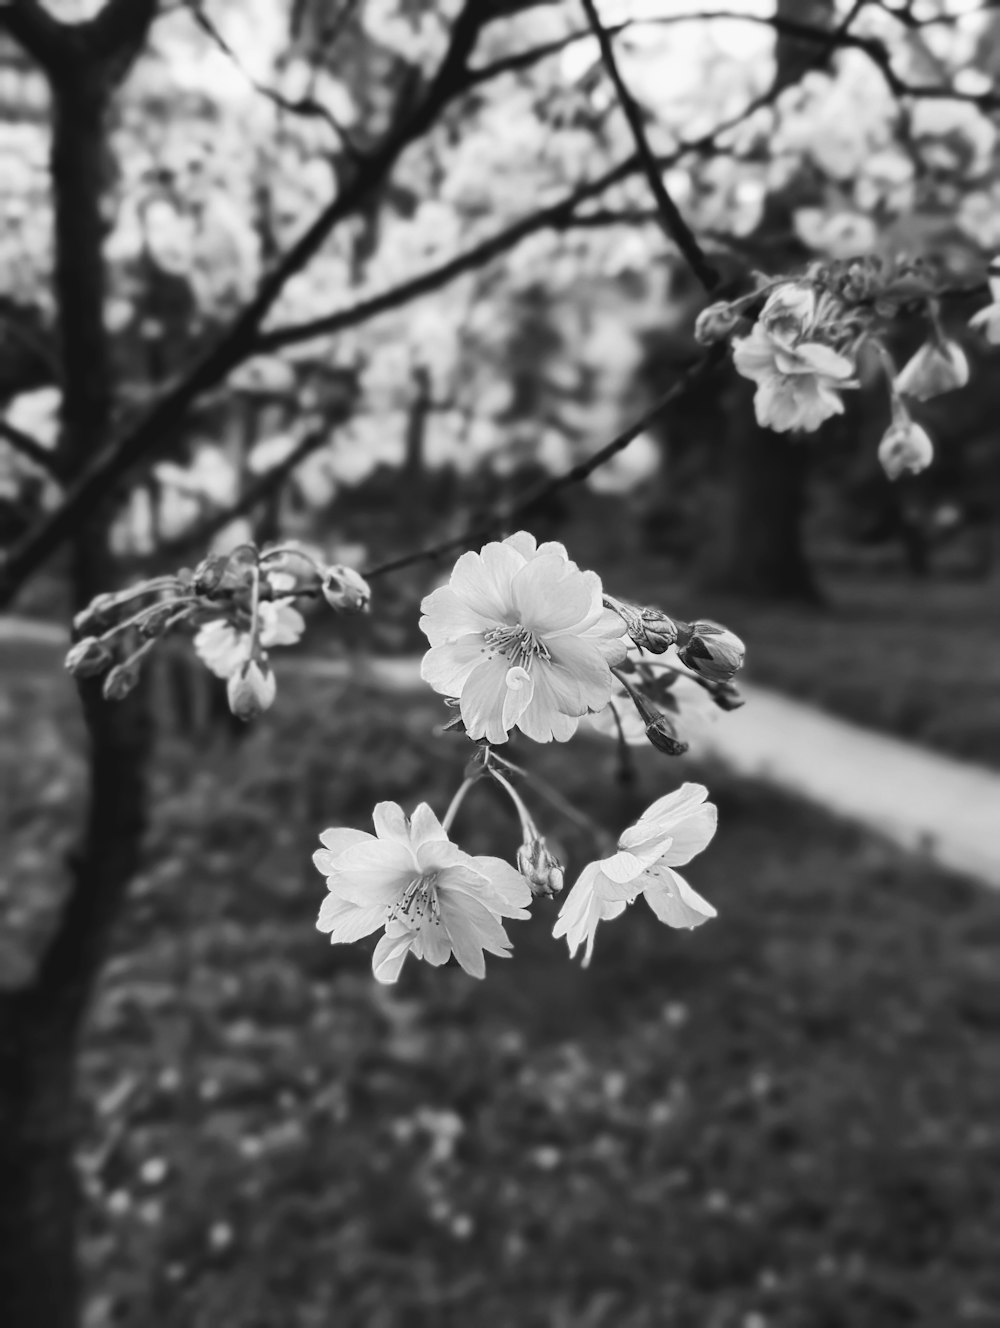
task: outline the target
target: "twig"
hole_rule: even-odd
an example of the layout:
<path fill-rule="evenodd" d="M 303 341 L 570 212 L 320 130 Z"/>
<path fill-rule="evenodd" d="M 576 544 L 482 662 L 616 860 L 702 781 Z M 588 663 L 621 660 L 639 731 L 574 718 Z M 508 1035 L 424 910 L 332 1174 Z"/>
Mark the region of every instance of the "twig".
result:
<path fill-rule="evenodd" d="M 43 470 L 51 477 L 58 478 L 54 453 L 35 438 L 0 418 L 0 436 L 16 451 L 27 458 L 31 463 Z"/>
<path fill-rule="evenodd" d="M 642 168 L 658 209 L 660 222 L 665 233 L 676 245 L 697 279 L 707 292 L 713 291 L 720 283 L 720 275 L 710 263 L 663 183 L 662 175 L 644 129 L 641 113 L 622 76 L 615 55 L 611 37 L 602 24 L 594 0 L 581 0 L 591 28 L 599 44 L 603 61 L 614 85 L 619 102 L 630 127 Z"/>
<path fill-rule="evenodd" d="M 525 498 L 498 512 L 489 520 L 466 530 L 462 534 L 386 562 L 364 572 L 366 579 L 371 580 L 424 561 L 433 561 L 445 554 L 481 543 L 502 529 L 508 528 L 541 507 L 556 493 L 584 480 L 635 440 L 670 405 L 690 391 L 708 375 L 724 357 L 725 348 L 717 345 L 691 365 L 679 379 L 633 423 L 590 457 L 542 484 Z"/>

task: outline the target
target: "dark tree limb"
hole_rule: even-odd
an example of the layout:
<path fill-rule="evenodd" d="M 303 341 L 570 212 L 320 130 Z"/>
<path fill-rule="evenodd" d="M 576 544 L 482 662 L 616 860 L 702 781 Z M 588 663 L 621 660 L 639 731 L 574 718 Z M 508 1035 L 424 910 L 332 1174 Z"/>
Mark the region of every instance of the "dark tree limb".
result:
<path fill-rule="evenodd" d="M 8 602 L 21 584 L 78 528 L 80 521 L 116 487 L 139 462 L 147 458 L 183 421 L 190 406 L 200 395 L 223 380 L 233 368 L 254 351 L 258 327 L 291 276 L 306 266 L 338 223 L 358 210 L 383 184 L 402 151 L 430 128 L 446 105 L 464 89 L 465 72 L 483 20 L 476 0 L 469 0 L 453 26 L 449 48 L 426 93 L 405 117 L 399 119 L 379 148 L 355 162 L 353 179 L 318 216 L 262 281 L 255 296 L 208 351 L 184 376 L 166 391 L 133 426 L 106 443 L 67 492 L 61 505 L 29 535 L 12 549 L 6 561 L 0 564 L 0 606 Z"/>
<path fill-rule="evenodd" d="M 524 497 L 497 511 L 490 519 L 466 530 L 459 535 L 390 560 L 364 572 L 366 579 L 371 580 L 422 562 L 435 561 L 447 554 L 475 546 L 518 524 L 548 502 L 556 494 L 583 481 L 623 450 L 653 424 L 663 411 L 695 388 L 720 364 L 725 355 L 724 347 L 714 347 L 689 366 L 664 394 L 624 430 L 587 458 L 541 484 Z"/>
<path fill-rule="evenodd" d="M 676 246 L 705 291 L 712 292 L 720 282 L 719 274 L 709 261 L 670 195 L 663 181 L 661 169 L 650 146 L 642 120 L 642 114 L 621 74 L 614 51 L 613 41 L 602 23 L 594 0 L 582 0 L 590 27 L 599 44 L 603 62 L 615 88 L 618 100 L 630 128 L 645 177 L 657 206 L 661 225 L 666 235 Z"/>
<path fill-rule="evenodd" d="M 9 444 L 13 449 L 51 477 L 58 478 L 53 452 L 35 438 L 0 418 L 0 438 Z"/>

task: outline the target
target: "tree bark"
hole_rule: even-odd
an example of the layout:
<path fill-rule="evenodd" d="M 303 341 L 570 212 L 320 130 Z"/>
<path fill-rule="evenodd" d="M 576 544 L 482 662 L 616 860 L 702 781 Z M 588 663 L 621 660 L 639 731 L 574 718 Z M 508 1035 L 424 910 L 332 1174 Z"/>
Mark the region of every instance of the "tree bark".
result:
<path fill-rule="evenodd" d="M 103 702 L 98 682 L 86 681 L 79 687 L 90 740 L 89 767 L 90 799 L 81 846 L 73 861 L 70 895 L 29 989 L 6 998 L 0 1008 L 0 1320 L 6 1328 L 74 1328 L 80 1313 L 75 1251 L 77 1200 L 73 1163 L 75 1053 L 81 1021 L 107 948 L 111 929 L 138 863 L 146 811 L 145 771 L 150 745 L 144 693 L 140 690 L 119 704 Z M 106 67 L 84 68 L 63 69 L 53 89 L 52 176 L 55 212 L 55 282 L 63 373 L 62 426 L 58 455 L 61 472 L 71 480 L 106 441 L 112 424 L 113 384 L 109 343 L 105 327 L 102 196 L 107 164 L 106 116 L 113 79 Z M 72 593 L 76 609 L 114 584 L 115 566 L 108 544 L 108 503 L 77 529 L 72 544 Z"/>

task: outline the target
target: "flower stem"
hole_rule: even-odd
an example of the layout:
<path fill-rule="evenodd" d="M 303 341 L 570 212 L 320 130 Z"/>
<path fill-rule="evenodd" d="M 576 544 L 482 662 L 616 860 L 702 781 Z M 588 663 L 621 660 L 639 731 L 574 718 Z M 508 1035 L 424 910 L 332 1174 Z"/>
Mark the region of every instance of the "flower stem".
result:
<path fill-rule="evenodd" d="M 477 780 L 477 776 L 465 779 L 454 795 L 442 821 L 442 828 L 448 833 L 467 792 Z"/>
<path fill-rule="evenodd" d="M 535 839 L 539 838 L 538 830 L 525 804 L 511 783 L 493 767 L 489 767 L 489 772 L 492 777 L 508 794 L 517 812 L 526 839 Z"/>
<path fill-rule="evenodd" d="M 593 835 L 593 825 L 590 819 L 544 780 L 532 772 L 524 769 L 494 752 L 494 758 L 502 763 L 507 770 L 527 780 L 544 799 L 567 819 L 589 833 Z"/>

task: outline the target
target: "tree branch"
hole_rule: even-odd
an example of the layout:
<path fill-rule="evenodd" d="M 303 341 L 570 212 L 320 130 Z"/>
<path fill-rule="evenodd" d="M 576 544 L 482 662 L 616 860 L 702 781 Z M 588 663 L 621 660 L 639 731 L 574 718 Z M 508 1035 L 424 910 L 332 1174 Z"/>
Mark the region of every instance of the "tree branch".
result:
<path fill-rule="evenodd" d="M 423 99 L 390 132 L 379 148 L 356 163 L 353 181 L 318 216 L 259 285 L 258 292 L 206 354 L 150 407 L 141 419 L 108 444 L 68 490 L 61 505 L 38 527 L 17 544 L 0 567 L 0 605 L 7 603 L 25 579 L 69 537 L 81 520 L 142 460 L 183 422 L 187 410 L 197 397 L 223 380 L 232 369 L 254 351 L 257 328 L 291 277 L 314 256 L 335 226 L 369 199 L 381 185 L 405 147 L 426 132 L 453 97 L 463 91 L 468 58 L 474 48 L 482 20 L 477 0 L 469 0 L 453 26 L 449 48 Z"/>
<path fill-rule="evenodd" d="M 74 27 L 58 20 L 37 0 L 5 0 L 0 6 L 0 30 L 7 32 L 19 46 L 31 56 L 42 69 L 53 76 L 67 67 L 77 49 Z"/>
<path fill-rule="evenodd" d="M 53 452 L 33 437 L 0 417 L 0 437 L 4 440 L 17 452 L 26 458 L 34 465 L 43 470 L 51 477 L 59 478 Z"/>
<path fill-rule="evenodd" d="M 258 81 L 244 65 L 236 52 L 206 12 L 200 0 L 187 0 L 187 6 L 195 22 L 205 34 L 232 63 L 253 90 L 284 112 L 306 119 L 321 119 L 330 127 L 349 156 L 358 159 L 358 149 L 342 126 L 327 108 L 314 98 L 307 96 L 294 100 L 285 97 L 276 90 Z"/>
<path fill-rule="evenodd" d="M 364 572 L 365 579 L 371 580 L 425 561 L 434 561 L 444 555 L 482 543 L 503 530 L 511 528 L 549 501 L 555 494 L 584 480 L 622 451 L 651 425 L 662 412 L 700 384 L 726 356 L 725 346 L 715 346 L 688 367 L 681 377 L 634 422 L 588 458 L 540 485 L 522 499 L 505 508 L 499 509 L 489 520 L 468 529 L 459 535 L 388 561 Z"/>
<path fill-rule="evenodd" d="M 709 262 L 664 184 L 661 171 L 654 156 L 643 126 L 641 113 L 622 76 L 615 55 L 611 37 L 602 24 L 594 0 L 581 0 L 591 29 L 598 42 L 604 64 L 615 88 L 619 103 L 630 127 L 644 175 L 656 203 L 662 228 L 669 239 L 675 243 L 700 284 L 710 294 L 720 283 L 719 273 Z"/>

